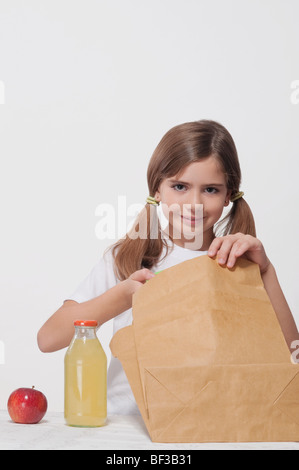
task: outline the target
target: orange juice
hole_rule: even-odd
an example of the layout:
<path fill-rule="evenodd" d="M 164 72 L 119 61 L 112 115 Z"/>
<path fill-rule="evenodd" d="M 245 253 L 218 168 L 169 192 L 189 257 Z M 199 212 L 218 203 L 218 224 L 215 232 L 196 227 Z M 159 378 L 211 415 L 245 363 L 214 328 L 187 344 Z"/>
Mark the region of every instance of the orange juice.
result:
<path fill-rule="evenodd" d="M 76 333 L 65 355 L 65 419 L 67 424 L 72 426 L 93 427 L 101 426 L 106 423 L 107 411 L 107 360 L 106 355 L 96 335 L 96 327 L 97 323 L 92 321 L 77 321 L 75 324 Z"/>

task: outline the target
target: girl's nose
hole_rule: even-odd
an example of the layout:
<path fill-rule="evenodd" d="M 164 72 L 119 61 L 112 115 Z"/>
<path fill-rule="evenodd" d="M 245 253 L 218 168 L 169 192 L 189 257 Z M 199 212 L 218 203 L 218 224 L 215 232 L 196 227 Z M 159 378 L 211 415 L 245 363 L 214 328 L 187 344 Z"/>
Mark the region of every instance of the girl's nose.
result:
<path fill-rule="evenodd" d="M 187 204 L 186 209 L 193 216 L 199 217 L 202 215 L 203 209 L 201 196 L 199 192 L 194 191 L 190 196 Z"/>
<path fill-rule="evenodd" d="M 201 195 L 199 191 L 194 191 L 191 196 L 190 204 L 195 208 L 197 204 L 202 204 Z"/>

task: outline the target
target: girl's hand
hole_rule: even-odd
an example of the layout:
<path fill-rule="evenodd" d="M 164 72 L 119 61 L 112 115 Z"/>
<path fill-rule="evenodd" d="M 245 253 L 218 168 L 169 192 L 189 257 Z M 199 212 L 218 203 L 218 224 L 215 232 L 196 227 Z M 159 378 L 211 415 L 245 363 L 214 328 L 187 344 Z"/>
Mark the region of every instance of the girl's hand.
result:
<path fill-rule="evenodd" d="M 209 247 L 208 254 L 211 257 L 217 256 L 218 262 L 221 265 L 226 265 L 229 269 L 234 266 L 237 259 L 242 256 L 247 259 L 259 265 L 261 273 L 262 274 L 266 272 L 271 263 L 266 254 L 263 246 L 260 240 L 250 235 L 246 235 L 241 233 L 237 233 L 221 237 L 215 238 Z"/>
<path fill-rule="evenodd" d="M 143 269 L 138 270 L 131 274 L 129 278 L 124 281 L 128 294 L 131 296 L 148 280 L 154 277 L 156 275 L 148 269 L 147 268 L 143 268 Z"/>

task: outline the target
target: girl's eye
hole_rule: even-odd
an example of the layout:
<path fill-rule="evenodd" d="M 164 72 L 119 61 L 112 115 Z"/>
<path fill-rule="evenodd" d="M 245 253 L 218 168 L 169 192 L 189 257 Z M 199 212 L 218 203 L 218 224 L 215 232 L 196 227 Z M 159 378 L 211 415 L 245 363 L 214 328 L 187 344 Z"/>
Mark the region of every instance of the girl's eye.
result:
<path fill-rule="evenodd" d="M 218 192 L 218 189 L 213 187 L 208 187 L 207 189 L 206 187 L 206 192 L 210 194 L 214 194 Z"/>
<path fill-rule="evenodd" d="M 174 189 L 180 192 L 182 192 L 186 187 L 182 184 L 177 184 L 173 186 Z"/>

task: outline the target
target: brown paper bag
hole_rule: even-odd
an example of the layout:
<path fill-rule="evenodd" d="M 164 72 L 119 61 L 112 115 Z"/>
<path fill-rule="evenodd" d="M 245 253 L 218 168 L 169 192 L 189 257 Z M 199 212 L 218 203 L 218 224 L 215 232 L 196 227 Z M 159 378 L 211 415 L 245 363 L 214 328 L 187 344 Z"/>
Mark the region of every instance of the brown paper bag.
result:
<path fill-rule="evenodd" d="M 201 256 L 162 271 L 140 288 L 133 297 L 133 325 L 117 331 L 110 344 L 111 351 L 121 362 L 126 373 L 137 403 L 152 440 L 156 442 L 193 442 L 282 441 L 299 440 L 299 365 L 291 363 L 290 354 L 275 313 L 263 285 L 258 266 L 244 259 L 239 259 L 235 267 L 230 270 L 207 256 Z"/>

